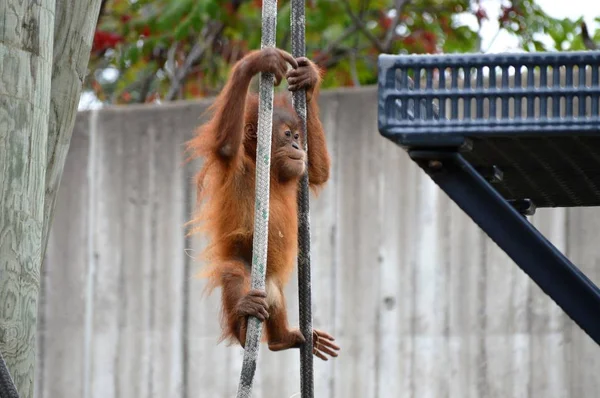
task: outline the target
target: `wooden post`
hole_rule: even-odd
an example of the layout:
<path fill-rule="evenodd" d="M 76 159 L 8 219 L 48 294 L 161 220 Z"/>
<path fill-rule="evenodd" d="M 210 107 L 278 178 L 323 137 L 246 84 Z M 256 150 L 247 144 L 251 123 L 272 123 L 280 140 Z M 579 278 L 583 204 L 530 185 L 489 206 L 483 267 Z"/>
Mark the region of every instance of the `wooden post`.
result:
<path fill-rule="evenodd" d="M 0 13 L 4 18 L 0 26 L 0 304 L 0 348 L 21 398 L 33 398 L 36 331 L 41 265 L 51 219 L 55 195 L 62 173 L 87 61 L 100 0 L 85 0 L 74 2 L 63 0 L 42 0 L 38 2 L 8 0 L 0 3 Z"/>

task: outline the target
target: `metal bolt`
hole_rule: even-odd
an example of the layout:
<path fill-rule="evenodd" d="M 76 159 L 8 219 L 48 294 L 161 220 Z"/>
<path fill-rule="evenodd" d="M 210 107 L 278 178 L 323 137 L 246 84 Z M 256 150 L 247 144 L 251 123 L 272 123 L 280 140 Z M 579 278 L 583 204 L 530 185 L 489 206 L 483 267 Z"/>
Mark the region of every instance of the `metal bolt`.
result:
<path fill-rule="evenodd" d="M 428 168 L 435 171 L 441 170 L 443 166 L 443 164 L 441 161 L 437 160 L 430 160 L 428 163 Z"/>

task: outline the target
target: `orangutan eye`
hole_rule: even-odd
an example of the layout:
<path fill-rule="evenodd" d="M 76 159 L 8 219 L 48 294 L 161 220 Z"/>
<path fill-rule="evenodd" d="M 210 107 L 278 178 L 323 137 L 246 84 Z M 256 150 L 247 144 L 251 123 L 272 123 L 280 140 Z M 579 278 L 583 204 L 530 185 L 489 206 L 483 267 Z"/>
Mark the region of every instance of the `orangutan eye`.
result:
<path fill-rule="evenodd" d="M 295 138 L 296 140 L 299 138 L 299 134 L 296 133 L 294 136 L 294 140 Z"/>
<path fill-rule="evenodd" d="M 291 135 L 291 131 L 287 130 L 286 132 L 285 130 L 285 135 L 288 137 L 292 136 Z"/>

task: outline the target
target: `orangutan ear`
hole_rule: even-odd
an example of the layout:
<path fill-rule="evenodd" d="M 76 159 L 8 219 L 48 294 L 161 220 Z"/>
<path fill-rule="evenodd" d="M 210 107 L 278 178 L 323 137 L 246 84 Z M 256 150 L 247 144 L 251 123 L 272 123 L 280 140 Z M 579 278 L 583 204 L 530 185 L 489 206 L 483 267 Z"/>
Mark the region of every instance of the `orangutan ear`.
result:
<path fill-rule="evenodd" d="M 257 136 L 256 130 L 253 124 L 249 123 L 247 123 L 244 127 L 244 129 L 246 137 L 251 138 L 256 138 Z"/>

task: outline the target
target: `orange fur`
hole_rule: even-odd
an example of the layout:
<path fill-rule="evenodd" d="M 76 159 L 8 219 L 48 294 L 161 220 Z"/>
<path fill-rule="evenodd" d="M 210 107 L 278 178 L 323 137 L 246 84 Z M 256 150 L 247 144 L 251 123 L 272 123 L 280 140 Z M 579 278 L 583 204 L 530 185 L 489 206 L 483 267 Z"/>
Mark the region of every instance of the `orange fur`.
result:
<path fill-rule="evenodd" d="M 250 290 L 250 273 L 254 223 L 256 138 L 250 133 L 258 128 L 258 100 L 256 94 L 247 94 L 253 72 L 277 67 L 264 51 L 251 52 L 234 66 L 229 81 L 210 109 L 213 115 L 207 123 L 199 127 L 195 136 L 188 144 L 188 150 L 193 157 L 203 157 L 204 163 L 196 178 L 198 197 L 198 210 L 191 221 L 192 233 L 201 232 L 208 234 L 210 242 L 202 254 L 206 267 L 202 275 L 208 278 L 208 288 L 221 287 L 223 331 L 223 338 L 244 343 L 246 319 L 242 319 L 236 311 L 237 306 Z M 272 290 L 266 289 L 270 305 L 266 336 L 270 344 L 285 342 L 298 334 L 289 331 L 283 290 L 293 271 L 297 254 L 297 190 L 299 175 L 293 178 L 282 178 L 282 168 L 290 160 L 276 151 L 284 146 L 277 140 L 276 135 L 283 127 L 294 129 L 299 122 L 287 95 L 277 95 L 274 102 L 273 141 L 269 212 L 269 232 L 266 279 Z M 308 104 L 307 136 L 309 148 L 307 163 L 310 185 L 312 189 L 322 186 L 329 177 L 330 161 L 316 99 L 320 77 L 318 72 L 316 82 L 310 89 L 311 99 Z"/>

